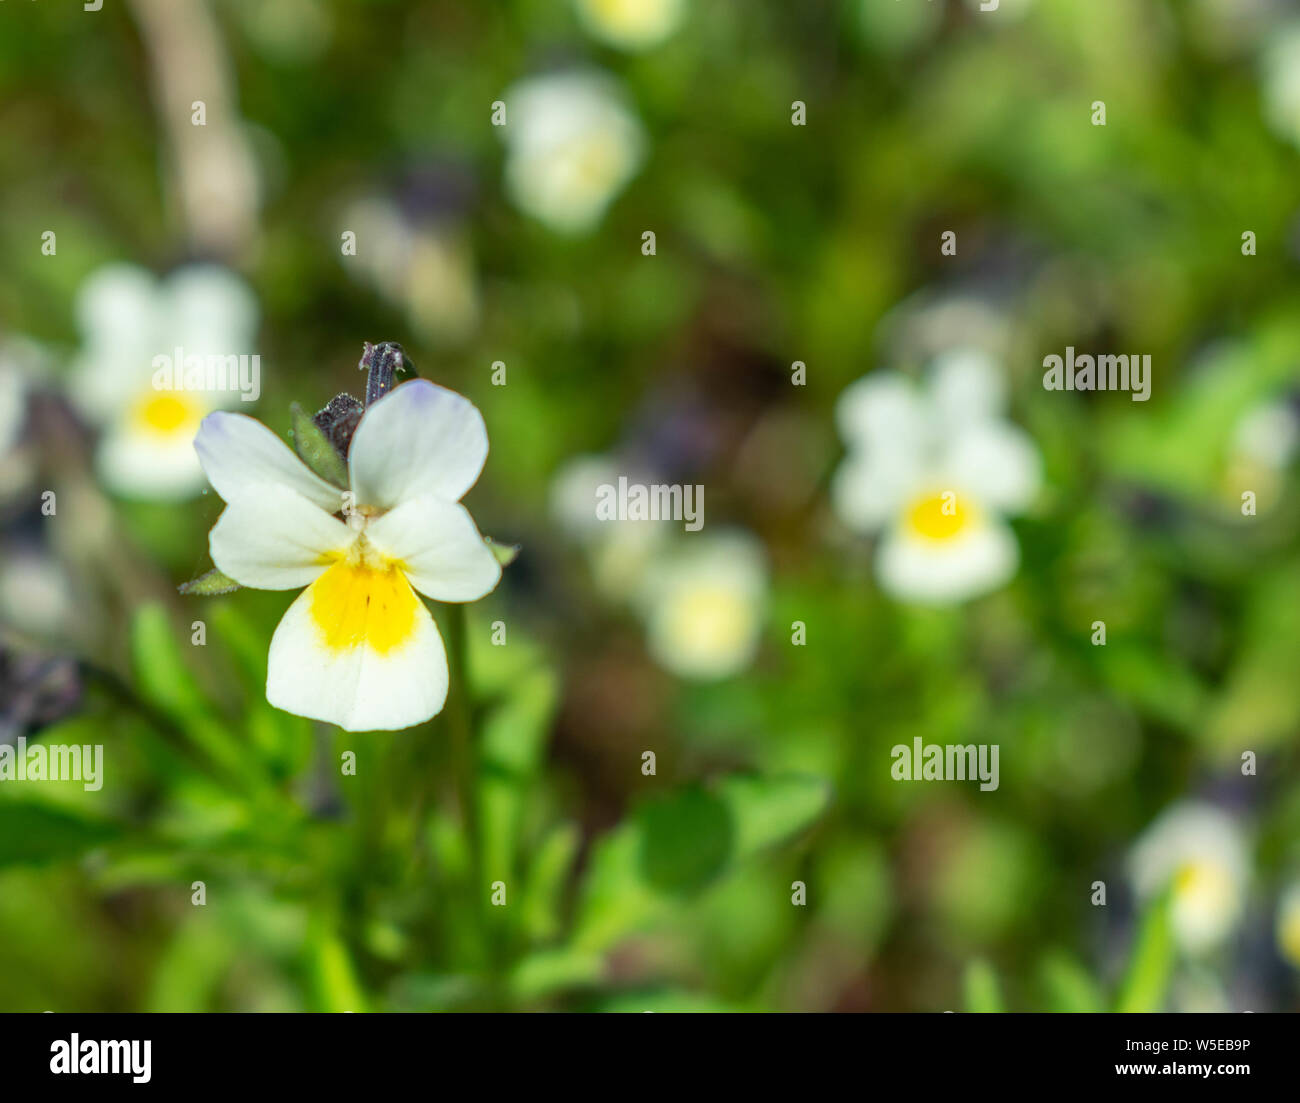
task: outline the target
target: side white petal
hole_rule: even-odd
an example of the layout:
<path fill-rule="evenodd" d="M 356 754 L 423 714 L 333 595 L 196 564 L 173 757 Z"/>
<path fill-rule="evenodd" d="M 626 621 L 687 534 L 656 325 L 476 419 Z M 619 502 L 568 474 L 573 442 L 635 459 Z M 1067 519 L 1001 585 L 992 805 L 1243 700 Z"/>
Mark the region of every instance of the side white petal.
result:
<path fill-rule="evenodd" d="M 921 478 L 924 470 L 907 450 L 872 449 L 868 454 L 850 453 L 835 473 L 831 486 L 831 498 L 833 509 L 842 522 L 853 530 L 865 533 L 874 531 L 882 527 L 897 514 Z"/>
<path fill-rule="evenodd" d="M 882 539 L 875 562 L 876 576 L 882 588 L 896 599 L 917 604 L 938 605 L 960 602 L 995 590 L 1014 577 L 1019 563 L 1019 550 L 1014 533 L 1001 521 L 991 517 L 976 524 L 958 538 L 936 542 L 916 535 L 903 525 L 896 526 Z"/>
<path fill-rule="evenodd" d="M 202 466 L 215 491 L 228 502 L 254 487 L 274 483 L 286 486 L 330 513 L 342 508 L 342 493 L 309 470 L 279 438 L 261 423 L 245 415 L 219 411 L 208 415 L 203 421 L 193 444 Z"/>
<path fill-rule="evenodd" d="M 313 587 L 308 587 L 288 609 L 271 639 L 266 698 L 276 708 L 338 725 L 348 731 L 396 730 L 422 723 L 438 713 L 445 703 L 449 681 L 445 649 L 433 618 L 417 597 L 414 630 L 401 648 L 381 656 L 363 643 L 342 651 L 328 647 L 312 615 Z"/>
<path fill-rule="evenodd" d="M 195 458 L 192 440 L 188 434 L 155 434 L 139 432 L 119 419 L 105 433 L 96 451 L 95 464 L 98 477 L 110 491 L 124 498 L 159 501 L 178 501 L 197 496 L 202 490 L 205 482 L 202 470 Z"/>
<path fill-rule="evenodd" d="M 944 468 L 952 484 L 966 489 L 982 504 L 1005 514 L 1018 513 L 1028 507 L 1039 490 L 1042 482 L 1041 457 L 1032 438 L 1012 423 L 1001 420 L 988 420 L 969 425 L 952 437 L 945 455 Z"/>
<path fill-rule="evenodd" d="M 458 501 L 476 481 L 486 461 L 489 445 L 482 415 L 467 398 L 422 379 L 400 385 L 366 410 L 354 435 L 350 452 L 351 485 L 360 505 L 390 508 L 419 495 L 430 494 L 449 502 Z"/>
<path fill-rule="evenodd" d="M 348 526 L 284 486 L 269 484 L 251 490 L 230 502 L 209 534 L 209 544 L 213 562 L 226 575 L 245 586 L 271 590 L 296 588 L 309 584 L 325 570 L 328 554 L 344 552 L 356 537 Z"/>
<path fill-rule="evenodd" d="M 426 494 L 406 501 L 370 523 L 366 530 L 367 537 L 382 554 L 401 562 L 403 571 L 416 590 L 436 600 L 455 602 L 474 601 L 496 588 L 501 576 L 500 564 L 484 542 L 467 509 Z"/>

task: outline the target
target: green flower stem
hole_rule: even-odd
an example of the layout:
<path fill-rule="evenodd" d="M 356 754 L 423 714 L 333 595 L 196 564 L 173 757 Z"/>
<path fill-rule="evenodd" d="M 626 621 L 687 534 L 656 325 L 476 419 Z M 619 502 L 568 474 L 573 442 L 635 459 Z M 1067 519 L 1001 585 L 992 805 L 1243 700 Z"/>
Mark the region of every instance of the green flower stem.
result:
<path fill-rule="evenodd" d="M 469 706 L 465 616 L 463 604 L 446 605 L 446 645 L 448 656 L 450 684 L 445 710 L 445 719 L 450 745 L 460 815 L 469 845 L 475 896 L 481 895 L 484 888 L 481 884 L 482 863 L 476 793 L 477 764 Z"/>

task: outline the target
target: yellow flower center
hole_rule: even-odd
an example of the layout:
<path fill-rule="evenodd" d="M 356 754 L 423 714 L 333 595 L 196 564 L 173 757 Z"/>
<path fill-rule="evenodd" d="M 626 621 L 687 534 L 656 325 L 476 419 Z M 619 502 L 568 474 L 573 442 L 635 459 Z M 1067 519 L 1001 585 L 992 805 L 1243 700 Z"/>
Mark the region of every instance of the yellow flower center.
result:
<path fill-rule="evenodd" d="M 138 403 L 134 411 L 135 418 L 142 428 L 160 435 L 171 435 L 197 424 L 200 419 L 200 411 L 197 405 L 183 393 L 163 392 L 153 394 Z"/>
<path fill-rule="evenodd" d="M 1296 967 L 1300 969 L 1300 906 L 1293 906 L 1286 909 L 1278 925 L 1278 942 L 1285 957 Z"/>
<path fill-rule="evenodd" d="M 1215 864 L 1204 862 L 1187 862 L 1176 871 L 1172 882 L 1175 895 L 1181 898 L 1202 901 L 1209 899 L 1214 900 L 1231 891 L 1231 879 L 1227 872 Z"/>
<path fill-rule="evenodd" d="M 325 646 L 331 651 L 342 652 L 364 645 L 383 656 L 405 644 L 415 632 L 418 601 L 399 564 L 389 561 L 374 564 L 351 555 L 335 562 L 312 584 L 310 614 L 318 629 Z"/>
<path fill-rule="evenodd" d="M 954 491 L 944 491 L 929 495 L 913 503 L 908 509 L 906 515 L 906 524 L 917 535 L 932 541 L 947 541 L 957 536 L 969 526 L 973 518 L 973 510 L 962 502 Z"/>
<path fill-rule="evenodd" d="M 726 587 L 702 588 L 688 590 L 671 607 L 667 620 L 667 636 L 682 651 L 696 657 L 729 656 L 745 645 L 752 631 L 753 617 L 751 607 L 739 594 Z"/>

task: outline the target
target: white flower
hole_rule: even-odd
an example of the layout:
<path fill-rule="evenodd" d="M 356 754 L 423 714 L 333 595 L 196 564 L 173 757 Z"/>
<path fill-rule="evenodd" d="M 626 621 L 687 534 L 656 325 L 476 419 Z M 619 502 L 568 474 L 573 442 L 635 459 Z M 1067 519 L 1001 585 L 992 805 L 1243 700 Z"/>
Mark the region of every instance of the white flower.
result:
<path fill-rule="evenodd" d="M 1034 443 L 1024 432 L 1000 416 L 1006 400 L 1000 376 L 985 354 L 959 349 L 937 360 L 929 387 L 924 391 L 899 373 L 877 372 L 849 386 L 838 400 L 836 418 L 849 450 L 832 483 L 832 503 L 843 522 L 860 533 L 882 532 L 876 555 L 876 574 L 883 588 L 898 598 L 921 603 L 952 603 L 993 590 L 1014 576 L 1020 554 L 1015 536 L 1002 518 L 1025 509 L 1039 489 L 1041 461 Z"/>
<path fill-rule="evenodd" d="M 751 535 L 739 530 L 710 535 L 684 535 L 675 549 L 650 568 L 641 597 L 647 628 L 647 645 L 652 656 L 662 667 L 680 676 L 702 680 L 723 678 L 741 671 L 752 661 L 759 646 L 765 612 L 768 573 L 760 543 Z"/>
<path fill-rule="evenodd" d="M 1260 64 L 1264 115 L 1269 125 L 1279 137 L 1300 146 L 1300 24 L 1294 24 L 1274 34 L 1262 53 Z"/>
<path fill-rule="evenodd" d="M 612 456 L 580 455 L 567 460 L 553 476 L 550 488 L 551 513 L 570 539 L 584 547 L 597 590 L 611 599 L 624 601 L 633 595 L 668 538 L 666 526 L 661 523 L 621 519 L 601 520 L 596 515 L 597 489 L 605 485 L 616 485 L 621 475 L 637 483 L 648 484 L 654 481 L 648 474 L 630 469 Z"/>
<path fill-rule="evenodd" d="M 514 86 L 503 96 L 508 110 L 504 135 L 507 147 L 505 182 L 508 193 L 519 208 L 561 233 L 583 233 L 600 221 L 608 205 L 636 173 L 643 158 L 645 141 L 641 125 L 625 105 L 612 80 L 597 73 L 568 73 L 528 79 Z"/>
<path fill-rule="evenodd" d="M 1197 954 L 1220 944 L 1237 924 L 1242 911 L 1248 872 L 1248 854 L 1240 828 L 1232 818 L 1212 805 L 1186 801 L 1163 812 L 1136 843 L 1130 856 L 1130 875 L 1138 895 L 1146 899 L 1168 890 L 1172 892 L 1172 923 L 1175 939 L 1187 952 Z"/>
<path fill-rule="evenodd" d="M 18 370 L 5 360 L 0 349 L 0 460 L 4 459 L 17 444 L 22 433 L 26 415 L 26 386 Z"/>
<path fill-rule="evenodd" d="M 343 213 L 343 225 L 356 233 L 360 245 L 355 256 L 341 257 L 349 274 L 361 277 L 392 303 L 404 310 L 408 325 L 429 340 L 454 342 L 465 338 L 478 323 L 480 306 L 469 247 L 465 236 L 454 223 L 410 220 L 393 202 L 379 198 L 366 198 L 350 204 Z"/>
<path fill-rule="evenodd" d="M 252 355 L 259 309 L 253 293 L 237 275 L 216 266 L 184 267 L 162 282 L 137 265 L 117 264 L 98 269 L 81 287 L 76 309 L 84 341 L 73 368 L 71 396 L 88 419 L 104 426 L 95 461 L 100 478 L 114 492 L 131 497 L 171 500 L 193 496 L 203 487 L 203 476 L 190 445 L 201 420 L 211 410 L 239 402 L 239 390 L 155 389 L 155 356 L 174 356 L 178 347 L 189 357 Z"/>
<path fill-rule="evenodd" d="M 443 602 L 472 602 L 496 588 L 502 569 L 459 500 L 476 481 L 485 463 L 489 444 L 481 414 L 466 398 L 423 380 L 412 380 L 372 404 L 361 417 L 348 453 L 349 497 L 314 474 L 265 426 L 246 416 L 217 411 L 204 419 L 194 445 L 210 482 L 228 505 L 210 534 L 210 551 L 216 567 L 242 585 L 263 589 L 305 589 L 282 618 L 270 644 L 267 697 L 273 706 L 355 730 L 398 729 L 424 722 L 442 709 L 448 690 L 448 665 L 436 622 L 414 591 Z"/>
<path fill-rule="evenodd" d="M 677 29 L 684 12 L 684 0 L 575 0 L 575 7 L 580 20 L 591 35 L 613 46 L 629 51 L 644 50 L 661 43 Z"/>
<path fill-rule="evenodd" d="M 1300 882 L 1291 884 L 1283 894 L 1279 903 L 1276 922 L 1276 935 L 1278 947 L 1284 958 L 1294 966 L 1300 970 Z"/>

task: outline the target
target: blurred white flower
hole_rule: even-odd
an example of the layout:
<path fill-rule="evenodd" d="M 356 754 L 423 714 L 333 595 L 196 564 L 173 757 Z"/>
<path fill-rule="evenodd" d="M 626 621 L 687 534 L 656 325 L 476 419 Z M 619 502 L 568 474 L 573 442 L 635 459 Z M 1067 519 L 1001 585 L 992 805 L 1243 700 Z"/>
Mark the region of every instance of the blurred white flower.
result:
<path fill-rule="evenodd" d="M 1268 124 L 1278 136 L 1300 147 L 1300 24 L 1293 24 L 1274 33 L 1263 50 L 1260 59 L 1260 70 L 1264 115 Z"/>
<path fill-rule="evenodd" d="M 47 550 L 10 546 L 4 548 L 0 561 L 0 623 L 44 640 L 56 639 L 64 635 L 73 624 L 77 607 L 67 573 L 54 555 Z"/>
<path fill-rule="evenodd" d="M 244 586 L 272 590 L 306 588 L 288 609 L 271 639 L 266 698 L 276 708 L 337 724 L 347 730 L 400 729 L 424 722 L 442 710 L 449 687 L 448 663 L 438 627 L 415 591 L 445 603 L 478 600 L 497 586 L 502 569 L 460 501 L 479 476 L 489 451 L 482 415 L 466 398 L 423 379 L 402 384 L 364 410 L 348 454 L 349 490 L 331 486 L 312 472 L 264 425 L 248 417 L 217 411 L 206 418 L 194 443 L 208 478 L 227 506 L 209 535 L 210 552 L 217 569 Z"/>
<path fill-rule="evenodd" d="M 640 585 L 656 555 L 664 546 L 669 536 L 666 526 L 658 523 L 620 519 L 602 521 L 596 517 L 597 489 L 603 485 L 615 485 L 621 475 L 637 482 L 649 483 L 655 480 L 622 464 L 612 455 L 580 455 L 566 461 L 552 478 L 550 490 L 550 513 L 569 538 L 585 549 L 596 588 L 609 599 L 627 602 Z"/>
<path fill-rule="evenodd" d="M 1041 459 L 1031 437 L 1002 417 L 1006 393 L 1000 374 L 986 354 L 963 348 L 937 358 L 925 389 L 896 372 L 877 372 L 847 387 L 838 401 L 835 415 L 849 452 L 832 481 L 832 504 L 842 521 L 857 532 L 882 534 L 876 552 L 876 574 L 882 588 L 904 601 L 939 604 L 961 601 L 995 589 L 1014 576 L 1019 560 L 1018 544 L 1004 517 L 1025 510 L 1041 484 Z"/>
<path fill-rule="evenodd" d="M 574 0 L 576 11 L 585 28 L 592 36 L 618 48 L 631 51 L 648 49 L 662 42 L 677 29 L 684 13 L 684 0 Z"/>
<path fill-rule="evenodd" d="M 1250 862 L 1242 832 L 1235 819 L 1209 804 L 1187 800 L 1168 809 L 1153 822 L 1134 846 L 1129 859 L 1130 876 L 1137 894 L 1145 900 L 1166 891 L 1171 891 L 1171 918 L 1175 940 L 1187 953 L 1198 954 L 1221 944 L 1241 918 Z"/>
<path fill-rule="evenodd" d="M 1278 947 L 1283 957 L 1296 968 L 1300 970 L 1300 881 L 1291 884 L 1284 892 L 1279 903 L 1276 921 L 1276 937 Z"/>
<path fill-rule="evenodd" d="M 5 358 L 4 353 L 0 349 L 0 459 L 5 458 L 17 444 L 22 434 L 26 416 L 27 395 L 25 382 L 16 367 Z"/>
<path fill-rule="evenodd" d="M 576 234 L 591 230 L 603 216 L 609 204 L 635 174 L 644 158 L 645 132 L 610 78 L 590 71 L 534 77 L 514 85 L 503 97 L 507 108 L 505 186 L 517 207 L 559 232 Z"/>
<path fill-rule="evenodd" d="M 161 282 L 142 267 L 114 263 L 91 274 L 78 293 L 77 315 L 84 342 L 74 362 L 69 394 L 88 420 L 103 427 L 95 462 L 100 478 L 109 489 L 126 497 L 171 500 L 193 496 L 205 483 L 192 443 L 200 422 L 211 410 L 239 403 L 239 390 L 155 389 L 153 358 L 183 350 L 186 357 L 253 355 L 259 307 L 251 289 L 234 273 L 216 266 L 187 266 Z"/>
<path fill-rule="evenodd" d="M 652 657 L 664 668 L 680 676 L 700 680 L 720 679 L 741 672 L 753 659 L 759 646 L 766 609 L 768 570 L 760 541 L 740 529 L 715 534 L 684 535 L 673 550 L 658 560 L 648 572 L 639 598 L 647 626 L 647 646 Z"/>
<path fill-rule="evenodd" d="M 428 339 L 453 342 L 466 338 L 479 320 L 479 299 L 468 242 L 454 223 L 415 222 L 405 216 L 394 202 L 370 197 L 351 204 L 344 213 L 344 227 L 357 233 L 357 255 L 342 257 L 345 269 L 364 278 L 383 296 L 405 312 L 408 324 Z"/>

